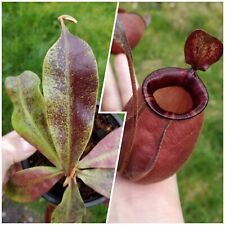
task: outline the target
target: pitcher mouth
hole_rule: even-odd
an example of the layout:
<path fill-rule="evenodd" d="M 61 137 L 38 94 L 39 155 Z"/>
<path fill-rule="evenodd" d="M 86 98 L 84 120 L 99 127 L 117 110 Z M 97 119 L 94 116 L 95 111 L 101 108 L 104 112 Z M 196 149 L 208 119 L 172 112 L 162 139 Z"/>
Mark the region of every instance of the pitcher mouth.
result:
<path fill-rule="evenodd" d="M 168 119 L 179 120 L 188 119 L 198 115 L 204 110 L 207 105 L 208 101 L 208 94 L 205 86 L 201 80 L 198 76 L 195 70 L 191 69 L 187 69 L 168 67 L 170 68 L 165 68 L 157 70 L 151 73 L 144 81 L 142 87 L 142 91 L 145 101 L 150 108 L 152 110 L 158 115 Z M 172 86 L 180 87 L 184 89 L 190 96 L 192 100 L 192 107 L 187 111 L 183 113 L 177 113 L 168 111 L 164 109 L 158 104 L 156 98 L 155 100 L 154 94 L 157 90 L 168 87 L 174 87 Z"/>

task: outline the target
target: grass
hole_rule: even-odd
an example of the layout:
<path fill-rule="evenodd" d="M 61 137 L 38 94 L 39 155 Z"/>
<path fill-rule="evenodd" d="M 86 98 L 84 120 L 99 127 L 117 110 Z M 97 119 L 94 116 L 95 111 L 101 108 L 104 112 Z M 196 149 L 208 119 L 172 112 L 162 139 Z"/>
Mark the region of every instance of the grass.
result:
<path fill-rule="evenodd" d="M 77 25 L 72 24 L 68 24 L 70 31 L 88 42 L 92 49 L 96 58 L 98 64 L 99 78 L 99 97 L 100 97 L 108 52 L 116 7 L 116 3 L 3 3 L 3 15 L 2 19 L 3 29 L 3 59 L 2 63 L 3 73 L 3 91 L 2 98 L 3 102 L 2 121 L 2 129 L 3 135 L 7 133 L 13 129 L 11 123 L 12 105 L 5 93 L 4 84 L 5 78 L 10 75 L 18 75 L 25 70 L 31 70 L 36 73 L 41 77 L 43 59 L 47 51 L 58 38 L 60 34 L 60 28 L 57 17 L 63 14 L 67 14 L 75 17 L 78 21 Z M 88 210 L 88 215 L 87 217 L 89 222 L 104 222 L 106 217 L 107 209 L 104 205 L 100 205 Z M 46 206 L 45 200 L 41 199 L 28 205 L 42 214 Z"/>
<path fill-rule="evenodd" d="M 222 59 L 219 62 L 213 65 L 205 72 L 198 72 L 208 89 L 210 100 L 205 113 L 205 121 L 201 136 L 191 158 L 178 173 L 178 182 L 185 222 L 223 222 L 223 188 L 222 184 L 223 176 L 222 168 L 223 164 L 223 125 L 222 108 L 223 110 L 222 97 L 223 83 L 222 76 L 223 72 L 222 65 Z M 152 15 L 152 21 L 150 25 L 146 30 L 142 39 L 138 45 L 133 51 L 136 71 L 137 76 L 140 84 L 148 74 L 157 69 L 165 67 L 177 67 L 188 68 L 189 66 L 184 63 L 184 55 L 183 51 L 184 43 L 188 34 L 197 28 L 201 28 L 212 34 L 222 40 L 223 29 L 223 7 L 222 3 L 121 3 L 120 6 L 130 11 L 134 11 L 140 13 L 141 15 L 148 14 Z"/>

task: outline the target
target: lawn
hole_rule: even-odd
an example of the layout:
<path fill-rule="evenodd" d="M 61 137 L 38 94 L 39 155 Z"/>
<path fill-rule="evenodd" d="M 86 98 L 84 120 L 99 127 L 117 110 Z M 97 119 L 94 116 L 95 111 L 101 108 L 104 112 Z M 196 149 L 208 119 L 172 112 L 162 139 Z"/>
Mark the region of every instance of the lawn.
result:
<path fill-rule="evenodd" d="M 223 110 L 222 94 L 223 88 L 223 75 L 222 60 L 212 66 L 205 72 L 198 72 L 208 89 L 210 99 L 205 114 L 205 121 L 201 136 L 191 158 L 178 173 L 178 182 L 185 222 L 206 222 L 210 223 L 223 221 L 223 188 L 222 184 L 223 178 L 223 174 L 222 170 L 223 166 Z M 153 71 L 160 68 L 167 67 L 177 67 L 188 68 L 189 66 L 184 63 L 184 55 L 183 51 L 184 43 L 188 34 L 195 29 L 200 28 L 205 30 L 222 40 L 223 28 L 223 7 L 222 3 L 121 3 L 120 6 L 130 11 L 136 12 L 142 15 L 146 14 L 150 14 L 152 18 L 152 22 L 146 30 L 142 39 L 133 52 L 136 72 L 140 85 L 145 77 Z"/>
<path fill-rule="evenodd" d="M 88 42 L 92 49 L 97 60 L 99 75 L 99 97 L 100 97 L 107 58 L 116 7 L 116 3 L 3 3 L 3 15 L 2 19 L 3 29 L 3 50 L 2 54 L 3 58 L 2 64 L 3 72 L 2 77 L 3 85 L 3 92 L 2 97 L 3 103 L 2 116 L 2 129 L 3 135 L 12 130 L 11 121 L 12 105 L 5 93 L 4 84 L 5 78 L 10 75 L 18 75 L 25 70 L 31 70 L 36 73 L 41 77 L 42 71 L 42 65 L 43 59 L 47 51 L 58 38 L 60 34 L 60 28 L 57 17 L 63 14 L 67 14 L 75 17 L 78 21 L 77 25 L 71 24 L 67 24 L 71 32 Z M 106 217 L 107 206 L 101 205 L 88 210 L 87 221 L 92 222 L 104 222 Z M 40 213 L 43 213 L 47 203 L 42 199 L 34 203 L 27 204 L 36 210 Z"/>

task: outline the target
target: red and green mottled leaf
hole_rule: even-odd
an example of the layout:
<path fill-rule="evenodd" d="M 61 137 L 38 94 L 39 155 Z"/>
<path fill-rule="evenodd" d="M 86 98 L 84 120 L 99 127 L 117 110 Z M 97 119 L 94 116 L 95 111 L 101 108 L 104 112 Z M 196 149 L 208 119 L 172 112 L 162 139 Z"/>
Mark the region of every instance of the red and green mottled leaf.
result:
<path fill-rule="evenodd" d="M 122 131 L 122 127 L 116 129 L 111 132 L 104 138 L 93 148 L 89 154 L 84 157 L 81 161 L 79 161 L 78 167 L 82 169 L 89 168 L 115 168 L 117 158 L 119 151 L 120 140 Z"/>
<path fill-rule="evenodd" d="M 54 45 L 49 50 L 44 60 L 43 69 L 43 86 L 44 96 L 47 107 L 47 119 L 54 144 L 62 162 L 67 175 L 77 163 L 85 148 L 92 132 L 95 110 L 98 84 L 97 69 L 95 58 L 91 49 L 86 42 L 75 36 L 74 36 L 68 31 L 63 22 L 66 17 L 61 17 L 62 32 L 60 37 Z"/>
<path fill-rule="evenodd" d="M 114 176 L 114 169 L 88 169 L 84 170 L 81 170 L 77 172 L 77 176 L 87 185 L 97 192 L 104 196 L 108 198 L 110 198 L 111 189 Z"/>
<path fill-rule="evenodd" d="M 218 61 L 221 56 L 222 56 L 223 50 L 223 45 L 221 41 L 202 30 L 194 30 L 188 37 L 186 41 L 184 50 L 186 63 L 190 64 L 194 69 L 199 70 L 203 70 L 203 71 L 207 70 L 210 65 Z"/>
<path fill-rule="evenodd" d="M 86 212 L 86 210 L 78 188 L 78 185 L 73 182 L 75 181 L 72 181 L 66 189 L 63 196 L 61 203 L 57 206 L 52 215 L 51 222 L 56 223 L 81 223 L 83 217 Z"/>
<path fill-rule="evenodd" d="M 54 167 L 41 166 L 39 167 L 35 167 L 23 170 L 17 172 L 11 177 L 7 183 L 4 188 L 5 194 L 15 201 L 20 202 L 30 202 L 36 199 L 50 190 L 59 179 L 63 176 L 63 172 L 60 170 Z"/>
<path fill-rule="evenodd" d="M 7 93 L 14 105 L 14 110 L 12 116 L 12 126 L 17 132 L 19 134 L 31 144 L 37 148 L 49 161 L 59 168 L 61 167 L 60 162 L 54 147 L 48 128 L 45 116 L 45 107 L 44 100 L 39 88 L 40 84 L 40 80 L 38 76 L 34 73 L 30 71 L 25 71 L 20 75 L 16 77 L 10 77 L 6 78 L 5 85 Z"/>

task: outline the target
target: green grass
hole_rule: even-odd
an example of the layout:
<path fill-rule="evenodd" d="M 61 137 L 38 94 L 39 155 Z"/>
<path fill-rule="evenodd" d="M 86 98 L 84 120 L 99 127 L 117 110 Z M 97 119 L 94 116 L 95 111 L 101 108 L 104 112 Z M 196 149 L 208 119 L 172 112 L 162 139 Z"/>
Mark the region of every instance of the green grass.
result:
<path fill-rule="evenodd" d="M 92 49 L 96 58 L 98 64 L 99 78 L 99 97 L 100 97 L 108 52 L 116 7 L 116 3 L 3 3 L 3 15 L 2 19 L 3 29 L 3 59 L 2 63 L 3 71 L 3 92 L 2 96 L 3 104 L 2 132 L 5 134 L 12 130 L 11 121 L 12 105 L 5 93 L 4 84 L 5 78 L 10 75 L 18 75 L 25 70 L 31 70 L 36 73 L 41 77 L 43 59 L 47 51 L 58 38 L 60 34 L 60 28 L 57 17 L 63 14 L 67 14 L 74 17 L 79 21 L 76 25 L 67 23 L 71 32 L 88 42 Z M 103 205 L 100 205 L 88 210 L 87 220 L 90 222 L 104 222 L 106 217 L 107 207 Z M 27 205 L 42 214 L 46 206 L 45 200 L 41 199 L 37 201 Z"/>
<path fill-rule="evenodd" d="M 205 113 L 205 121 L 201 136 L 191 158 L 178 173 L 178 182 L 185 222 L 223 222 L 223 188 L 222 184 L 223 174 L 222 172 L 223 158 L 223 141 L 222 92 L 223 88 L 222 71 L 222 59 L 219 62 L 213 65 L 205 72 L 198 72 L 207 87 L 209 94 L 210 100 Z M 190 67 L 184 63 L 184 55 L 183 51 L 184 43 L 189 33 L 198 28 L 202 28 L 222 40 L 223 28 L 223 8 L 222 3 L 121 3 L 120 6 L 125 8 L 129 11 L 134 11 L 143 15 L 149 13 L 152 17 L 152 22 L 145 32 L 143 38 L 133 52 L 137 77 L 141 85 L 144 78 L 153 71 L 160 68 L 173 66 L 186 68 Z"/>

